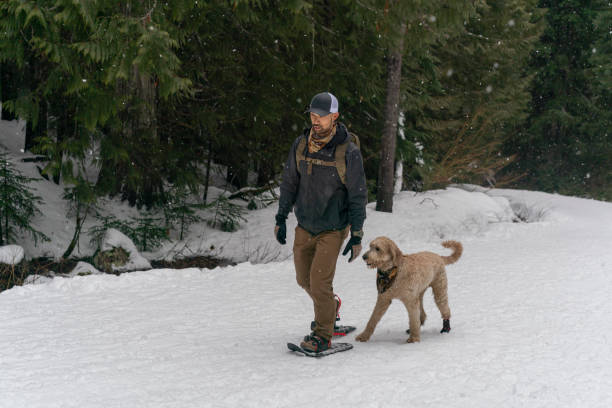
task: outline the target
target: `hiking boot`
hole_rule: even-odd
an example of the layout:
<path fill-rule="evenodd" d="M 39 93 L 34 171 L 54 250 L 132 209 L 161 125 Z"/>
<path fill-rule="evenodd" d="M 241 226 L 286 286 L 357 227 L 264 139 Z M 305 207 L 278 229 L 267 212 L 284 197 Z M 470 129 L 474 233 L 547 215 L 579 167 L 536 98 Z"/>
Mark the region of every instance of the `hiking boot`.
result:
<path fill-rule="evenodd" d="M 336 302 L 336 321 L 339 321 L 340 319 L 339 310 L 341 305 L 341 301 L 338 295 L 336 294 L 334 294 L 334 298 Z M 316 326 L 316 322 L 315 321 L 311 321 L 311 326 L 310 324 L 311 331 L 315 331 L 314 330 Z M 334 328 L 338 328 L 337 327 L 334 323 Z"/>
<path fill-rule="evenodd" d="M 317 353 L 327 350 L 331 347 L 331 341 L 323 338 L 313 333 L 312 332 L 309 336 L 305 337 L 304 341 L 301 342 L 300 347 L 304 350 Z"/>

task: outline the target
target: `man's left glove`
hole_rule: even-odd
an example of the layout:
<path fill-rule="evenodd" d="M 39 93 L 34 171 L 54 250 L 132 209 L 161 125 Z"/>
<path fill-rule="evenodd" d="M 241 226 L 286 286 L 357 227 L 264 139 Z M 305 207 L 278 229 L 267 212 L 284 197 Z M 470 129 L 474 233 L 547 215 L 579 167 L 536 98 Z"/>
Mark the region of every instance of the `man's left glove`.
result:
<path fill-rule="evenodd" d="M 358 257 L 362 249 L 361 243 L 363 232 L 361 231 L 353 231 L 349 240 L 342 254 L 343 256 L 351 252 L 348 262 L 352 262 L 354 259 Z"/>
<path fill-rule="evenodd" d="M 275 236 L 275 237 L 280 244 L 285 245 L 286 243 L 286 225 L 285 218 L 279 215 L 276 215 L 276 224 L 274 232 Z"/>

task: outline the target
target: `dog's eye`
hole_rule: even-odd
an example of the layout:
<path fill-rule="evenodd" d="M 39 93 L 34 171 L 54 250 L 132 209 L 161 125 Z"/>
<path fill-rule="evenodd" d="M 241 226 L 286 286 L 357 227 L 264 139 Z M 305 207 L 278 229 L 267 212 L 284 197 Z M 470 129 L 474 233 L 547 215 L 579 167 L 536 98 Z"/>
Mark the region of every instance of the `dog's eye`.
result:
<path fill-rule="evenodd" d="M 380 248 L 379 247 L 375 247 L 375 248 L 376 251 L 380 251 Z"/>

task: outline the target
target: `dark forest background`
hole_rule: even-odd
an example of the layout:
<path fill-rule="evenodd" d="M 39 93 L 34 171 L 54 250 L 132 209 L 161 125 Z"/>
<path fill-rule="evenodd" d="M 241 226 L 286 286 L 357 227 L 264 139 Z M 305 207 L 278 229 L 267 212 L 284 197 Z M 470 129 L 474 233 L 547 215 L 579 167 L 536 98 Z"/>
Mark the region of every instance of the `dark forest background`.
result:
<path fill-rule="evenodd" d="M 302 0 L 189 0 L 3 0 L 0 4 L 0 94 L 3 120 L 19 117 L 27 121 L 26 148 L 45 159 L 44 173 L 51 179 L 73 185 L 77 201 L 92 201 L 101 196 L 119 196 L 136 206 L 161 206 L 187 189 L 206 197 L 212 162 L 226 166 L 226 178 L 236 190 L 246 187 L 272 188 L 277 184 L 290 144 L 308 123 L 304 111 L 315 93 L 328 90 L 338 96 L 342 121 L 360 137 L 371 201 L 382 194 L 382 186 L 394 184 L 380 168 L 392 166 L 404 189 L 418 191 L 460 182 L 490 186 L 524 188 L 612 200 L 612 5 L 606 0 L 478 0 L 472 1 Z M 84 164 L 93 150 L 100 175 L 94 180 L 89 179 Z"/>

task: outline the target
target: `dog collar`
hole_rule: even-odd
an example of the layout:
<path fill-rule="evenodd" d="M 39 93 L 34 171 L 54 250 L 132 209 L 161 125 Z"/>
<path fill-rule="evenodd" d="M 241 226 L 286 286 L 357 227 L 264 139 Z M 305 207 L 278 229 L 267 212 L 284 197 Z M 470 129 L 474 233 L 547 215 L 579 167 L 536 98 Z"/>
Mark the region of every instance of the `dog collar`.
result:
<path fill-rule="evenodd" d="M 385 271 L 381 271 L 380 269 L 377 269 L 377 274 L 380 275 L 386 276 L 389 275 L 396 273 L 397 273 L 397 267 L 394 267 L 389 270 Z"/>

